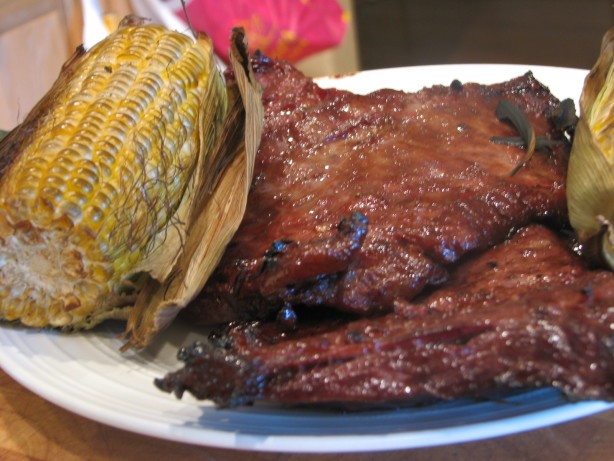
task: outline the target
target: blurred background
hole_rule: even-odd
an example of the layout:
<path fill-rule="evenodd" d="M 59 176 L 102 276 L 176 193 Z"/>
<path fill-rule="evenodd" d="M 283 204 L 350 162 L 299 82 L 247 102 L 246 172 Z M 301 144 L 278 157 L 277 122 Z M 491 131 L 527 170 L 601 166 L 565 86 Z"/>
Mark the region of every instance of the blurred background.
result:
<path fill-rule="evenodd" d="M 310 76 L 340 74 L 366 69 L 432 64 L 469 63 L 515 63 L 590 68 L 598 57 L 601 38 L 606 30 L 614 25 L 614 1 L 610 0 L 375 0 L 336 0 L 344 16 L 331 17 L 331 26 L 344 28 L 338 43 L 298 61 L 297 66 Z M 18 123 L 54 81 L 63 63 L 84 39 L 84 28 L 93 37 L 99 37 L 102 17 L 110 23 L 128 13 L 134 12 L 155 19 L 181 7 L 177 0 L 112 0 L 103 1 L 77 0 L 0 0 L 0 128 L 9 129 Z M 97 5 L 98 24 L 92 25 L 91 16 L 84 18 L 84 6 Z M 287 6 L 286 0 L 254 3 Z M 326 22 L 326 12 L 319 6 L 321 14 L 320 23 Z M 218 0 L 217 5 L 228 5 L 233 0 Z M 300 0 L 303 6 L 316 2 L 312 0 Z"/>
<path fill-rule="evenodd" d="M 614 2 L 610 0 L 373 0 L 354 0 L 354 13 L 359 46 L 361 68 L 366 69 L 413 65 L 449 63 L 492 63 L 535 64 L 582 68 L 590 68 L 598 57 L 601 38 L 607 29 L 614 26 Z"/>

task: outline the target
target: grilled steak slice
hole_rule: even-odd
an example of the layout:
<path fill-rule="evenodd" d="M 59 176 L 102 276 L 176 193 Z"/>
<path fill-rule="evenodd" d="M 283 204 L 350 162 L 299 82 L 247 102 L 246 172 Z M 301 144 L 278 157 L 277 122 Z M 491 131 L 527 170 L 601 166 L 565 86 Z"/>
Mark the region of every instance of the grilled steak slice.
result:
<path fill-rule="evenodd" d="M 244 221 L 199 299 L 190 308 L 192 320 L 212 323 L 265 316 L 287 304 L 323 305 L 362 315 L 391 310 L 395 300 L 410 300 L 429 285 L 437 285 L 448 279 L 447 267 L 469 251 L 483 249 L 502 241 L 513 230 L 539 219 L 565 219 L 565 175 L 569 146 L 562 133 L 554 128 L 549 118 L 559 109 L 559 102 L 529 74 L 498 85 L 458 84 L 430 88 L 411 94 L 384 89 L 365 96 L 319 87 L 288 64 L 258 56 L 253 65 L 264 88 L 265 126 Z M 501 100 L 508 100 L 526 112 L 537 134 L 561 142 L 550 149 L 538 152 L 514 177 L 509 174 L 525 155 L 524 149 L 491 142 L 491 137 L 518 136 L 512 127 L 496 118 L 496 107 Z M 353 233 L 347 230 L 347 223 L 355 227 Z"/>
<path fill-rule="evenodd" d="M 504 244 L 462 263 L 455 269 L 450 286 L 427 295 L 413 304 L 402 303 L 394 313 L 337 324 L 321 322 L 313 326 L 301 326 L 291 334 L 277 323 L 248 323 L 234 326 L 210 344 L 197 344 L 182 351 L 185 367 L 156 382 L 161 389 L 181 395 L 186 389 L 200 399 L 211 399 L 221 406 L 235 406 L 261 399 L 293 404 L 316 403 L 369 404 L 421 402 L 426 400 L 483 395 L 494 390 L 524 387 L 555 386 L 573 398 L 614 398 L 614 273 L 587 270 L 581 260 L 549 230 L 540 226 L 531 226 L 522 230 Z"/>

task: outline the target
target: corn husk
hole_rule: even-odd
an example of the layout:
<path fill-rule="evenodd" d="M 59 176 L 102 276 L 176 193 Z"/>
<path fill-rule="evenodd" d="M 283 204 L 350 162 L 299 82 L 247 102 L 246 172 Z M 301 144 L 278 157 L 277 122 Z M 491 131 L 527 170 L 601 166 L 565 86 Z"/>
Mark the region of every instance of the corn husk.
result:
<path fill-rule="evenodd" d="M 81 46 L 63 68 L 55 84 L 19 125 L 0 140 L 0 321 L 18 322 L 31 327 L 55 327 L 70 330 L 90 328 L 107 319 L 127 319 L 127 347 L 144 347 L 202 287 L 242 218 L 263 120 L 259 88 L 250 74 L 245 34 L 239 29 L 232 36 L 233 67 L 237 83 L 227 84 L 214 63 L 211 40 L 202 33 L 194 39 L 135 17 L 126 17 L 116 31 L 86 52 Z"/>
<path fill-rule="evenodd" d="M 600 55 L 595 65 L 585 79 L 580 101 L 580 117 L 575 131 L 568 171 L 567 193 L 570 221 L 580 240 L 588 246 L 593 246 L 597 240 L 601 256 L 610 267 L 614 269 L 614 233 L 611 225 L 614 221 L 614 27 L 604 35 Z"/>
<path fill-rule="evenodd" d="M 198 197 L 194 192 L 215 183 L 219 170 L 206 165 L 224 165 L 229 154 L 213 151 L 229 108 L 228 92 L 222 75 L 215 65 L 211 40 L 201 33 L 196 39 L 130 15 L 120 22 L 118 29 L 86 51 L 80 46 L 62 69 L 54 85 L 17 127 L 0 141 L 0 321 L 15 321 L 31 327 L 56 327 L 68 330 L 91 328 L 108 318 L 126 319 L 147 275 L 163 281 L 181 256 L 185 238 Z"/>
<path fill-rule="evenodd" d="M 199 293 L 221 258 L 226 247 L 239 225 L 245 211 L 248 193 L 252 178 L 256 152 L 259 144 L 263 123 L 263 111 L 260 89 L 255 80 L 250 67 L 244 32 L 240 29 L 234 29 L 229 56 L 237 84 L 229 88 L 232 105 L 212 157 L 219 160 L 205 166 L 205 172 L 192 191 L 196 206 L 190 205 L 191 217 L 184 233 L 176 232 L 172 239 L 175 245 L 181 245 L 181 255 L 170 270 L 156 277 L 157 260 L 141 268 L 146 274 L 148 279 L 128 319 L 124 350 L 131 348 L 139 349 L 149 344 L 157 333 L 167 327 L 181 310 Z M 163 246 L 175 251 L 165 238 Z"/>

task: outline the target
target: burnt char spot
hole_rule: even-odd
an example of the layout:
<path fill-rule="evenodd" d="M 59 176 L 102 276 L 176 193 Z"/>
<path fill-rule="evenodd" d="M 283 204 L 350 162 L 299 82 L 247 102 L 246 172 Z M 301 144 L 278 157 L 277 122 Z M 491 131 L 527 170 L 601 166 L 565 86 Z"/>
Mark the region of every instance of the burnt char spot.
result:
<path fill-rule="evenodd" d="M 453 91 L 462 91 L 463 87 L 463 86 L 462 82 L 456 79 L 455 79 L 451 82 L 450 87 Z"/>

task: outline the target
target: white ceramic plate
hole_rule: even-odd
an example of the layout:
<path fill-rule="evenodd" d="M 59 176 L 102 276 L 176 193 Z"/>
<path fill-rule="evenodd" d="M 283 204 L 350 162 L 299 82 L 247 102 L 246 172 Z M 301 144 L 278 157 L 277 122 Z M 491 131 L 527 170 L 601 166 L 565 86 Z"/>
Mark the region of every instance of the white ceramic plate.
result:
<path fill-rule="evenodd" d="M 237 449 L 288 452 L 342 452 L 399 449 L 457 443 L 516 433 L 575 419 L 614 407 L 604 402 L 567 403 L 556 391 L 549 389 L 515 393 L 494 401 L 457 400 L 421 408 L 361 413 L 342 413 L 300 410 L 286 410 L 267 406 L 236 410 L 218 410 L 207 402 L 199 402 L 187 395 L 181 400 L 157 390 L 152 383 L 155 378 L 181 366 L 175 358 L 179 346 L 191 344 L 199 335 L 178 322 L 160 336 L 152 347 L 143 353 L 123 355 L 119 353 L 121 324 L 110 323 L 92 332 L 67 335 L 51 331 L 35 331 L 7 325 L 0 326 L 0 366 L 19 382 L 44 398 L 80 415 L 129 431 L 182 442 Z M 404 68 L 364 72 L 341 78 L 320 79 L 323 86 L 337 86 L 362 93 L 383 87 L 414 90 L 436 83 L 448 84 L 454 79 L 491 83 L 517 76 L 530 70 L 560 98 L 578 98 L 587 71 L 533 66 L 485 65 L 457 65 Z"/>

